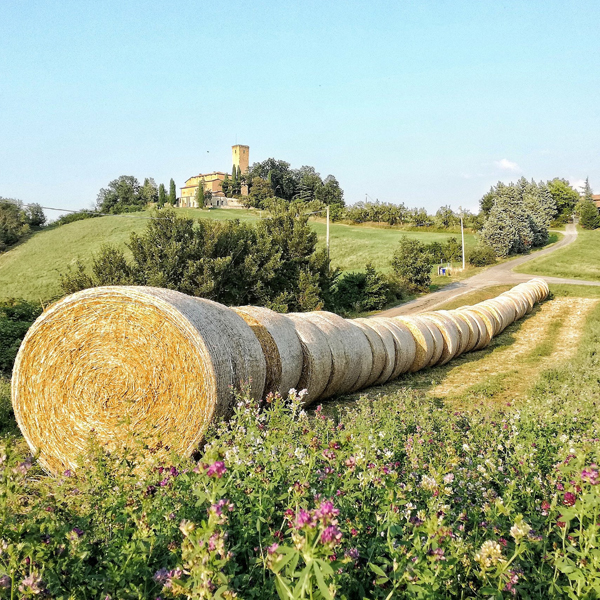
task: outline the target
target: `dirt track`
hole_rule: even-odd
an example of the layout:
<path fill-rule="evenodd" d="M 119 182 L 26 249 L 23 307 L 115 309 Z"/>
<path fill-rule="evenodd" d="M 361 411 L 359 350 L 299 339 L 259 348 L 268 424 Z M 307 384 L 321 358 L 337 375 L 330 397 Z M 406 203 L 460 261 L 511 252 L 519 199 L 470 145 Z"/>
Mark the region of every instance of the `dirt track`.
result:
<path fill-rule="evenodd" d="M 377 316 L 385 316 L 389 317 L 420 312 L 435 309 L 442 304 L 457 297 L 472 291 L 494 285 L 515 285 L 521 282 L 529 280 L 537 276 L 513 272 L 514 268 L 533 259 L 551 253 L 572 243 L 577 237 L 577 230 L 575 224 L 567 224 L 562 240 L 547 248 L 489 268 L 474 276 L 459 282 L 453 283 L 436 292 L 421 297 L 377 314 Z M 600 282 L 572 279 L 541 276 L 544 280 L 551 283 L 600 286 Z"/>

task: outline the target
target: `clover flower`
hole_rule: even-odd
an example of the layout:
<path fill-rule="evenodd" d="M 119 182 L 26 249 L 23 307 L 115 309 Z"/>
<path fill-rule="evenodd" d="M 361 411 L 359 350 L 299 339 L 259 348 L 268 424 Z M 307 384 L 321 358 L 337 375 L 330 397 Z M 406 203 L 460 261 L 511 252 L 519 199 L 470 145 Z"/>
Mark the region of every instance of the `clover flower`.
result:
<path fill-rule="evenodd" d="M 185 519 L 181 521 L 179 528 L 183 535 L 186 537 L 195 529 L 195 524 L 192 522 Z"/>
<path fill-rule="evenodd" d="M 269 555 L 273 555 L 277 550 L 279 546 L 280 545 L 276 542 L 271 545 L 267 547 L 267 551 Z"/>
<path fill-rule="evenodd" d="M 314 519 L 312 514 L 304 509 L 300 509 L 296 515 L 295 524 L 296 529 L 301 529 L 306 526 L 310 527 L 314 527 L 315 525 Z"/>
<path fill-rule="evenodd" d="M 207 510 L 209 517 L 212 515 L 218 524 L 224 524 L 227 518 L 225 513 L 224 515 L 224 511 L 232 512 L 234 510 L 234 506 L 229 500 L 225 499 L 220 499 L 219 501 L 211 505 Z"/>
<path fill-rule="evenodd" d="M 340 530 L 335 525 L 330 525 L 324 529 L 321 535 L 321 542 L 325 545 L 329 545 L 334 546 L 340 543 L 342 538 L 342 534 Z"/>
<path fill-rule="evenodd" d="M 521 539 L 528 535 L 531 530 L 531 526 L 523 520 L 522 515 L 519 515 L 516 520 L 515 524 L 511 527 L 510 532 L 512 536 L 517 544 L 521 541 Z"/>
<path fill-rule="evenodd" d="M 569 507 L 574 505 L 576 501 L 576 495 L 570 492 L 566 492 L 564 495 L 563 500 L 564 505 Z"/>
<path fill-rule="evenodd" d="M 19 591 L 23 593 L 28 593 L 36 595 L 41 594 L 45 592 L 45 587 L 42 578 L 36 573 L 31 573 L 28 577 L 24 579 L 19 586 Z"/>
<path fill-rule="evenodd" d="M 10 589 L 12 585 L 12 581 L 10 577 L 10 576 L 6 575 L 6 574 L 1 577 L 0 578 L 0 589 Z"/>
<path fill-rule="evenodd" d="M 431 492 L 435 491 L 437 488 L 437 484 L 434 478 L 430 477 L 426 475 L 423 475 L 420 486 L 424 489 Z"/>
<path fill-rule="evenodd" d="M 321 502 L 319 506 L 313 513 L 315 518 L 320 521 L 325 525 L 331 524 L 336 526 L 337 522 L 336 518 L 340 511 L 333 504 L 330 500 L 326 500 Z"/>
<path fill-rule="evenodd" d="M 595 464 L 592 464 L 590 468 L 586 468 L 582 470 L 581 477 L 582 481 L 588 483 L 592 485 L 597 485 L 600 481 L 599 473 L 597 469 Z"/>
<path fill-rule="evenodd" d="M 205 465 L 206 473 L 209 477 L 214 477 L 221 478 L 226 471 L 227 470 L 223 461 L 216 461 L 210 465 Z"/>
<path fill-rule="evenodd" d="M 480 563 L 481 567 L 485 569 L 489 568 L 504 560 L 501 547 L 498 542 L 491 540 L 487 540 L 482 545 L 480 550 L 475 555 L 475 560 Z"/>

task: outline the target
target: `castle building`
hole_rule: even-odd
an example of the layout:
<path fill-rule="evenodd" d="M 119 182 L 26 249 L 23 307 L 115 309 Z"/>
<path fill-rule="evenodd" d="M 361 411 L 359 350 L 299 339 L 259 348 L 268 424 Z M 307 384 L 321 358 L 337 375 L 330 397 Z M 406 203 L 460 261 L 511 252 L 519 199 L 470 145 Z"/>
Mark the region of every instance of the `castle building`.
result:
<path fill-rule="evenodd" d="M 205 203 L 207 207 L 232 208 L 243 208 L 242 204 L 236 199 L 226 197 L 222 189 L 222 183 L 227 175 L 231 180 L 232 174 L 219 171 L 206 174 L 200 174 L 189 178 L 181 188 L 180 196 L 178 203 L 178 207 L 197 207 L 195 196 L 199 185 L 203 185 L 205 192 L 210 191 L 213 197 Z M 232 146 L 232 163 L 235 168 L 239 170 L 242 174 L 247 172 L 249 167 L 249 146 L 239 144 Z M 242 196 L 248 195 L 248 188 L 244 185 L 241 189 Z"/>

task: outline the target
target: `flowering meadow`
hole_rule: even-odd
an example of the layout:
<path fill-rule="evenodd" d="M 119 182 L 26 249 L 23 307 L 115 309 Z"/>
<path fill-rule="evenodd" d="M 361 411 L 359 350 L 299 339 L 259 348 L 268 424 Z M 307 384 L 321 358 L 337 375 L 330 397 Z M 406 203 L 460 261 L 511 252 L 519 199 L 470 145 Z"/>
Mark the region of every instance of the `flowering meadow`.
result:
<path fill-rule="evenodd" d="M 151 447 L 108 454 L 91 441 L 87 458 L 80 468 L 55 479 L 42 474 L 18 437 L 5 436 L 0 444 L 0 598 L 112 599 L 199 598 L 295 599 L 492 598 L 600 598 L 600 524 L 599 379 L 600 315 L 597 310 L 589 323 L 578 355 L 570 364 L 542 375 L 526 401 L 482 408 L 456 410 L 416 392 L 402 391 L 386 396 L 372 394 L 330 417 L 320 407 L 308 413 L 300 408 L 301 391 L 288 403 L 275 396 L 262 409 L 241 396 L 232 420 L 212 430 L 202 451 L 193 461 L 176 457 L 162 462 Z"/>

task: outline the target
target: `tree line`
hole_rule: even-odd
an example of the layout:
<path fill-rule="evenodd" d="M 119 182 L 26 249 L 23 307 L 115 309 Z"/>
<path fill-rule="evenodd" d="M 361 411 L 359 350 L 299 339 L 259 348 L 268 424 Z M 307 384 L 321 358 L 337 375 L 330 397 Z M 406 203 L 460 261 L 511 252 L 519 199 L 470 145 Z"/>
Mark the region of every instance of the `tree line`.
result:
<path fill-rule="evenodd" d="M 41 206 L 37 203 L 24 205 L 24 203 L 16 199 L 0 197 L 0 252 L 5 251 L 25 237 L 30 231 L 38 229 L 46 223 L 46 217 Z"/>

